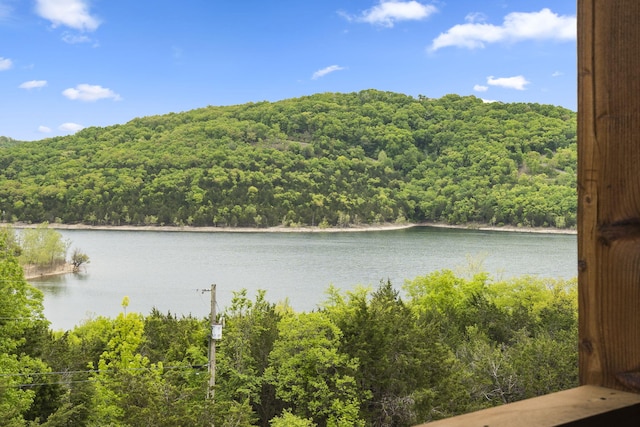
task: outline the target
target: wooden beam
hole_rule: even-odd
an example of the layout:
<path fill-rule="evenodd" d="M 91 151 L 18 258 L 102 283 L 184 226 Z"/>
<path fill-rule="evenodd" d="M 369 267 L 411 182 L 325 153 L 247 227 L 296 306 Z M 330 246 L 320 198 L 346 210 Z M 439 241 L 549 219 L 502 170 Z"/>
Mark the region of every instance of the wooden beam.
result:
<path fill-rule="evenodd" d="M 640 3 L 636 0 L 578 0 L 578 272 L 579 292 L 580 356 L 579 367 L 581 383 L 640 392 L 640 364 Z"/>
<path fill-rule="evenodd" d="M 561 426 L 588 427 L 614 426 L 619 427 L 636 427 L 640 418 L 640 394 L 632 393 L 592 386 L 583 386 L 577 388 L 508 404 L 422 425 L 424 427 L 557 427 Z"/>

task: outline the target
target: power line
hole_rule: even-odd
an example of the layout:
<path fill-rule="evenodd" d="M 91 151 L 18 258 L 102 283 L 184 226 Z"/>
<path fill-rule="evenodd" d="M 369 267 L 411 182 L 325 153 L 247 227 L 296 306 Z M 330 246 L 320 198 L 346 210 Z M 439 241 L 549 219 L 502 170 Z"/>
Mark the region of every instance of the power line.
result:
<path fill-rule="evenodd" d="M 81 383 L 94 382 L 96 379 L 89 379 L 87 380 L 77 380 L 63 381 L 43 383 L 36 383 L 20 384 L 4 385 L 0 384 L 0 388 L 23 388 L 40 386 L 49 385 L 57 385 L 77 383 Z"/>
<path fill-rule="evenodd" d="M 76 371 L 67 371 L 26 374 L 0 374 L 0 377 L 17 377 L 26 376 L 49 375 L 57 374 L 58 375 L 70 375 L 86 373 L 116 372 L 119 371 L 137 371 L 151 369 L 149 368 L 119 368 L 117 369 L 94 370 Z M 84 380 L 73 380 L 73 379 L 61 381 L 17 384 L 0 384 L 0 388 L 20 388 L 50 385 L 64 385 L 99 381 L 101 379 L 95 377 Z M 194 369 L 207 367 L 209 365 L 190 365 L 188 366 L 175 366 L 163 367 L 163 369 L 171 370 L 176 369 Z"/>
<path fill-rule="evenodd" d="M 16 373 L 0 374 L 0 377 L 16 377 L 33 376 L 56 375 L 69 375 L 87 373 L 118 372 L 116 371 L 138 371 L 152 369 L 152 367 L 141 367 L 137 368 L 120 368 L 102 369 L 84 370 L 68 371 L 46 372 L 20 373 Z M 203 368 L 207 367 L 209 365 L 206 364 L 202 365 L 188 365 L 162 366 L 162 370 L 190 369 Z M 156 364 L 155 368 L 159 368 Z"/>

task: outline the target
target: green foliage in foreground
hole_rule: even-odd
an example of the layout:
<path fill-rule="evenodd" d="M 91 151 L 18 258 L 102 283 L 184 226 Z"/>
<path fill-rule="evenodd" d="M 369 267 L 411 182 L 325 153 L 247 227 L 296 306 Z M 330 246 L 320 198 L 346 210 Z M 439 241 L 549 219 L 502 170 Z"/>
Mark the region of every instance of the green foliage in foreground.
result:
<path fill-rule="evenodd" d="M 262 291 L 251 301 L 244 290 L 236 293 L 231 305 L 224 311 L 225 323 L 223 339 L 217 343 L 217 366 L 215 402 L 206 398 L 209 376 L 207 370 L 208 320 L 153 312 L 146 316 L 125 311 L 113 319 L 100 317 L 86 321 L 70 331 L 51 332 L 42 314 L 42 295 L 24 281 L 19 264 L 5 242 L 0 241 L 0 424 L 12 426 L 208 426 L 214 421 L 216 426 L 406 426 L 572 387 L 577 384 L 577 306 L 575 281 L 560 281 L 527 277 L 496 281 L 483 273 L 464 278 L 444 269 L 406 282 L 401 293 L 385 281 L 375 289 L 359 288 L 345 293 L 330 287 L 327 300 L 316 312 L 299 312 L 267 301 Z"/>
<path fill-rule="evenodd" d="M 209 107 L 181 113 L 135 119 L 124 125 L 85 129 L 72 136 L 11 144 L 0 144 L 0 220 L 125 225 L 159 224 L 269 227 L 283 225 L 344 226 L 398 221 L 463 223 L 475 222 L 499 225 L 574 227 L 576 220 L 576 113 L 550 105 L 484 103 L 479 98 L 450 95 L 437 99 L 368 90 L 356 93 L 328 93 L 287 100 L 223 107 Z"/>

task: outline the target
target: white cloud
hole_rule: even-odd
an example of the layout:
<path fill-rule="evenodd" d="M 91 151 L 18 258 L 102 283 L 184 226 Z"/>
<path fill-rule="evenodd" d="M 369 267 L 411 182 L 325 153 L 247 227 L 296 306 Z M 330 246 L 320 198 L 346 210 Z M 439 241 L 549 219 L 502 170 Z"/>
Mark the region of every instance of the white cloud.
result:
<path fill-rule="evenodd" d="M 102 99 L 113 99 L 114 101 L 118 101 L 122 99 L 119 94 L 116 93 L 110 89 L 98 85 L 80 84 L 73 88 L 69 88 L 63 91 L 62 94 L 69 99 L 74 100 L 93 102 Z"/>
<path fill-rule="evenodd" d="M 65 32 L 62 37 L 63 41 L 69 44 L 72 44 L 89 43 L 93 40 L 85 35 L 82 35 L 72 34 L 68 32 Z"/>
<path fill-rule="evenodd" d="M 0 71 L 8 70 L 8 69 L 12 68 L 13 64 L 12 60 L 7 58 L 0 57 Z"/>
<path fill-rule="evenodd" d="M 516 42 L 526 40 L 546 40 L 569 41 L 576 39 L 577 29 L 577 21 L 575 16 L 561 15 L 554 13 L 549 8 L 545 8 L 540 11 L 528 13 L 516 12 L 511 13 L 506 16 L 501 26 L 476 22 L 474 17 L 468 23 L 456 25 L 433 40 L 430 50 L 435 51 L 441 48 L 450 46 L 463 47 L 471 49 L 484 48 L 486 44 L 500 42 Z"/>
<path fill-rule="evenodd" d="M 352 16 L 343 14 L 348 20 L 367 23 L 377 25 L 381 25 L 387 27 L 393 27 L 396 22 L 411 20 L 422 20 L 437 12 L 437 8 L 432 5 L 426 5 L 414 0 L 410 1 L 397 1 L 393 0 L 389 1 L 381 0 L 379 4 L 365 11 L 359 16 Z"/>
<path fill-rule="evenodd" d="M 481 92 L 485 92 L 489 89 L 488 86 L 486 86 L 477 84 L 473 86 L 474 91 Z"/>
<path fill-rule="evenodd" d="M 50 133 L 52 131 L 51 128 L 50 128 L 46 126 L 42 126 L 42 125 L 38 127 L 38 132 L 43 133 Z"/>
<path fill-rule="evenodd" d="M 525 86 L 531 82 L 526 80 L 524 76 L 520 75 L 519 76 L 509 77 L 495 78 L 492 76 L 487 77 L 487 84 L 493 86 L 497 86 L 510 89 L 525 90 Z"/>
<path fill-rule="evenodd" d="M 556 72 L 552 73 L 552 77 L 558 77 L 564 75 L 564 73 L 559 71 L 554 71 Z"/>
<path fill-rule="evenodd" d="M 485 103 L 493 103 L 498 102 L 500 101 L 487 99 L 482 99 L 482 102 Z"/>
<path fill-rule="evenodd" d="M 90 14 L 87 0 L 36 0 L 36 13 L 43 18 L 49 20 L 55 28 L 61 25 L 82 31 L 94 31 L 99 27 L 100 21 L 95 17 Z"/>
<path fill-rule="evenodd" d="M 487 17 L 486 15 L 480 12 L 473 12 L 468 14 L 465 18 L 465 21 L 471 23 L 475 23 L 486 22 L 488 18 Z"/>
<path fill-rule="evenodd" d="M 76 132 L 84 128 L 85 127 L 81 125 L 76 123 L 69 122 L 61 124 L 58 128 L 59 130 L 67 132 Z"/>
<path fill-rule="evenodd" d="M 29 81 L 22 83 L 19 87 L 19 88 L 29 90 L 37 88 L 41 88 L 47 85 L 47 81 L 45 80 L 31 80 L 33 81 Z"/>
<path fill-rule="evenodd" d="M 312 78 L 314 80 L 324 76 L 330 73 L 341 70 L 343 70 L 346 68 L 337 65 L 333 65 L 317 71 L 313 73 Z"/>

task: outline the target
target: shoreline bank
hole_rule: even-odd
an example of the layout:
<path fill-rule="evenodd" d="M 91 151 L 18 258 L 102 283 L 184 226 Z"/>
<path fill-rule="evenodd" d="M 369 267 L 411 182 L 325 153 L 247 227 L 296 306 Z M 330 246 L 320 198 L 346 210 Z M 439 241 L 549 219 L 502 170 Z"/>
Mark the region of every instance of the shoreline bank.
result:
<path fill-rule="evenodd" d="M 31 265 L 23 266 L 24 276 L 25 280 L 30 280 L 42 278 L 52 276 L 68 274 L 73 273 L 73 265 L 70 263 L 66 263 L 61 265 L 54 268 L 44 269 L 39 269 L 36 267 Z"/>
<path fill-rule="evenodd" d="M 492 226 L 485 224 L 477 224 L 473 223 L 461 225 L 455 225 L 439 223 L 423 223 L 416 226 L 423 226 L 437 228 L 439 228 L 473 230 L 484 231 L 507 232 L 527 233 L 550 234 L 554 234 L 573 235 L 577 234 L 577 231 L 573 229 L 563 229 L 548 227 L 528 227 L 506 226 Z"/>
<path fill-rule="evenodd" d="M 483 231 L 552 234 L 577 234 L 576 230 L 545 227 L 534 228 L 530 227 L 502 226 L 493 226 L 473 223 L 457 225 L 431 222 L 425 223 L 415 223 L 397 224 L 393 223 L 374 225 L 364 225 L 338 228 L 334 227 L 325 228 L 316 226 L 288 227 L 280 226 L 265 228 L 241 227 L 225 227 L 205 226 L 201 227 L 189 226 L 162 226 L 146 225 L 142 226 L 126 225 L 118 226 L 106 225 L 67 224 L 51 223 L 49 227 L 62 230 L 96 230 L 119 231 L 200 232 L 214 233 L 218 232 L 233 233 L 335 233 L 381 231 L 389 231 L 406 229 L 416 227 L 425 227 L 455 229 Z M 4 224 L 19 229 L 35 227 L 39 224 L 28 224 L 17 223 L 13 224 Z"/>

